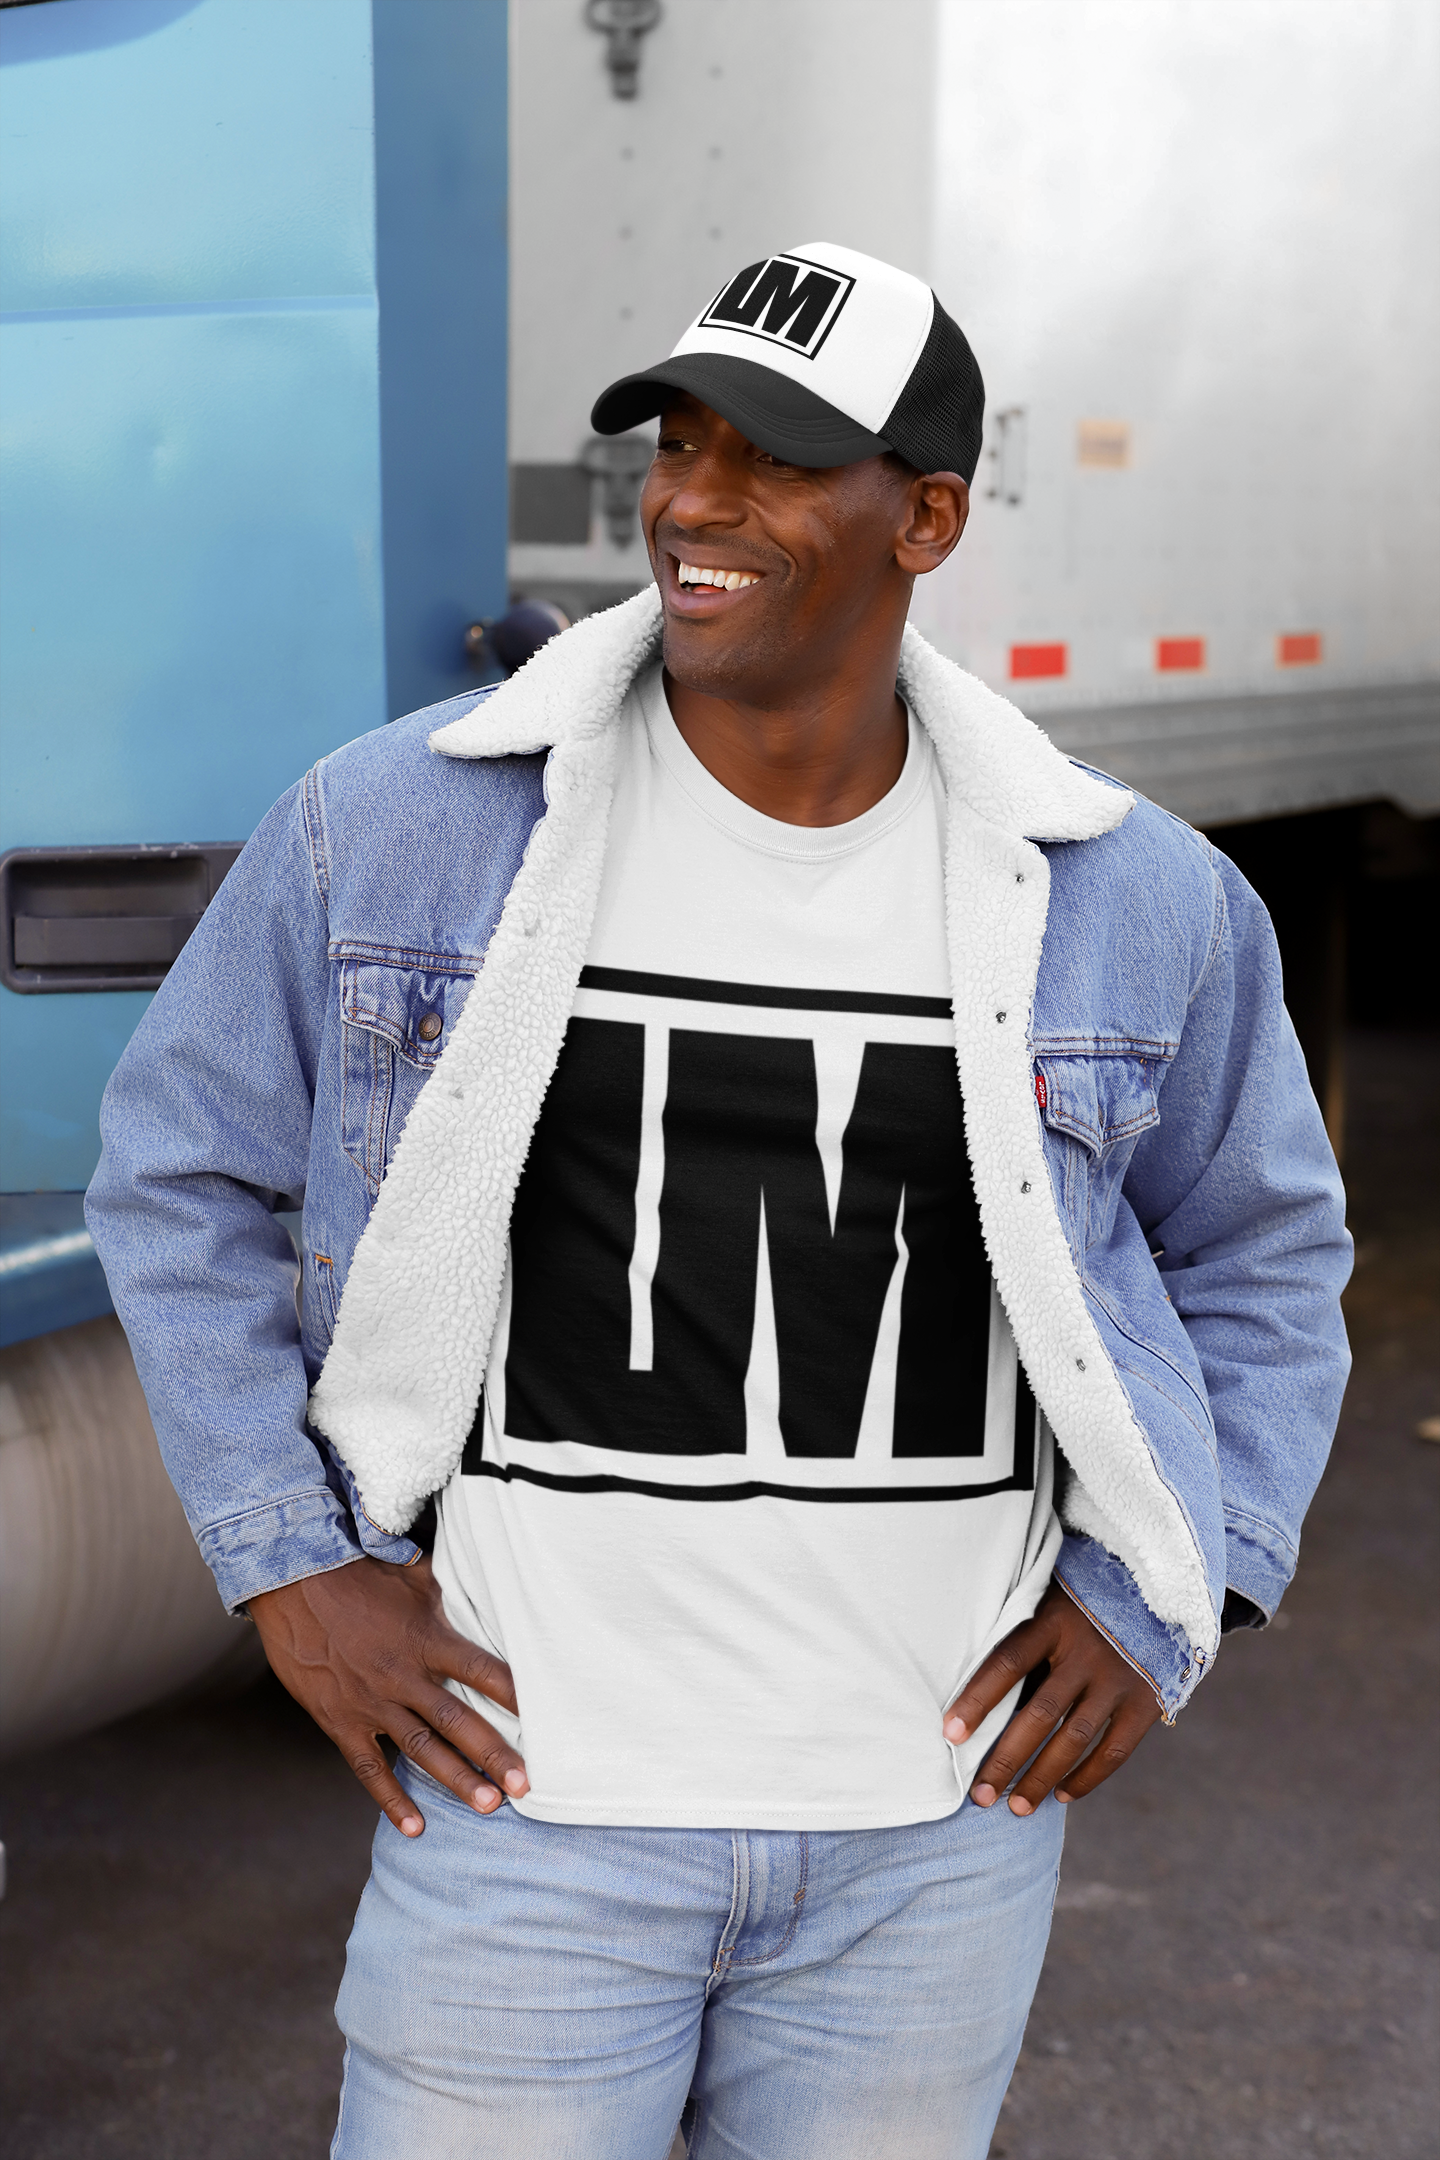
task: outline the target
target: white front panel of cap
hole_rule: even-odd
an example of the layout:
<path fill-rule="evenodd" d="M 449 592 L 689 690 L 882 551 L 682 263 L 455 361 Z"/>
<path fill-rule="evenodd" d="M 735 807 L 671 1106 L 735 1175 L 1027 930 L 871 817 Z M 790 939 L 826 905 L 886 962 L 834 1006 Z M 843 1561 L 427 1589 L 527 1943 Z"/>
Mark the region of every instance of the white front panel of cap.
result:
<path fill-rule="evenodd" d="M 694 353 L 725 354 L 764 365 L 798 382 L 872 432 L 878 432 L 893 409 L 929 333 L 933 312 L 932 290 L 921 281 L 879 260 L 823 241 L 807 244 L 752 265 L 728 284 L 678 342 L 671 357 Z"/>

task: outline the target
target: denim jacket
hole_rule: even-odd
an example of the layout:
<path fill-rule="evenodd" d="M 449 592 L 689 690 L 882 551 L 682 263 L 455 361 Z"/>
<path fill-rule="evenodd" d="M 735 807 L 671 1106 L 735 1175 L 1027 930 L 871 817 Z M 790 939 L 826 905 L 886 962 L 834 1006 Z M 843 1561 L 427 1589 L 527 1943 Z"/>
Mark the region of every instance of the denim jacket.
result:
<path fill-rule="evenodd" d="M 653 590 L 556 638 L 507 686 L 412 715 L 325 758 L 267 815 L 157 995 L 112 1078 L 102 1113 L 104 1150 L 86 1206 L 172 1477 L 227 1605 L 358 1556 L 410 1561 L 415 1512 L 453 1474 L 479 1397 L 515 1187 L 567 1023 L 598 892 L 621 706 L 659 646 L 659 602 Z M 1349 1364 L 1338 1300 L 1350 1266 L 1339 1178 L 1281 995 L 1279 960 L 1265 910 L 1232 866 L 1188 826 L 1058 753 L 1024 715 L 906 631 L 899 685 L 935 743 L 948 792 L 946 897 L 967 1147 L 991 1262 L 1029 1378 L 1063 1456 L 1061 1582 L 1151 1684 L 1168 1719 L 1195 1688 L 1227 1623 L 1264 1624 L 1295 1569 L 1300 1521 L 1325 1461 Z M 304 1207 L 299 1279 L 279 1211 Z"/>

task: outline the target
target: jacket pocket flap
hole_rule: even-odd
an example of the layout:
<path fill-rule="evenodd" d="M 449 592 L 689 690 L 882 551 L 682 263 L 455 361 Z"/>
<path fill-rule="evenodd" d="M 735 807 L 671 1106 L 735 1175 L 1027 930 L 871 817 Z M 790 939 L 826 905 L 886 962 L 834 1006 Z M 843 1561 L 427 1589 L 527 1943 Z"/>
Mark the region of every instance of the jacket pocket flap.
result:
<path fill-rule="evenodd" d="M 464 1003 L 473 978 L 419 968 L 400 967 L 349 958 L 342 962 L 342 1011 L 345 1022 L 386 1038 L 411 1064 L 426 1070 L 435 1064 Z"/>
<path fill-rule="evenodd" d="M 1039 1082 L 1037 1092 L 1045 1122 L 1052 1129 L 1072 1136 L 1097 1155 L 1118 1140 L 1134 1136 L 1159 1122 L 1155 1061 L 1132 1055 L 1096 1055 L 1058 1056 L 1045 1054 L 1035 1060 Z"/>

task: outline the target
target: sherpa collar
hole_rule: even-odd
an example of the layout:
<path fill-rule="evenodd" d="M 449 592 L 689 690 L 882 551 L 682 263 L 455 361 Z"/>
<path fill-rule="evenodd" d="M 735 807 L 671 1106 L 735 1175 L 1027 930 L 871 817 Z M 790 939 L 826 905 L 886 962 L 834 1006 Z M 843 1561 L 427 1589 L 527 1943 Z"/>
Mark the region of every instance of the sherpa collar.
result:
<path fill-rule="evenodd" d="M 947 788 L 987 822 L 1015 836 L 1051 842 L 1093 839 L 1121 824 L 1134 802 L 1129 792 L 1101 782 L 1066 758 L 1017 707 L 937 652 L 913 627 L 905 627 L 898 686 L 934 742 Z M 629 601 L 578 623 L 542 648 L 510 681 L 429 738 L 431 749 L 449 757 L 476 758 L 566 749 L 593 740 L 615 724 L 626 693 L 639 673 L 659 656 L 662 625 L 661 596 L 653 585 Z"/>

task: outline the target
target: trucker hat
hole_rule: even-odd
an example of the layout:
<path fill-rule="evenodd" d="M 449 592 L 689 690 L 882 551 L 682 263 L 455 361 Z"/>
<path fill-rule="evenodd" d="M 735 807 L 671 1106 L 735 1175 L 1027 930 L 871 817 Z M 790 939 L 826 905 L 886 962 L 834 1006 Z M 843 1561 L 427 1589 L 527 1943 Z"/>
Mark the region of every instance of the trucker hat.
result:
<path fill-rule="evenodd" d="M 971 480 L 980 454 L 984 404 L 983 379 L 966 338 L 925 282 L 879 260 L 832 243 L 818 241 L 749 264 L 727 283 L 684 333 L 667 361 L 609 385 L 594 405 L 591 424 L 601 434 L 617 434 L 661 413 L 669 390 L 686 391 L 717 412 L 762 449 L 802 467 L 836 466 L 893 451 L 922 472 L 954 471 Z"/>

